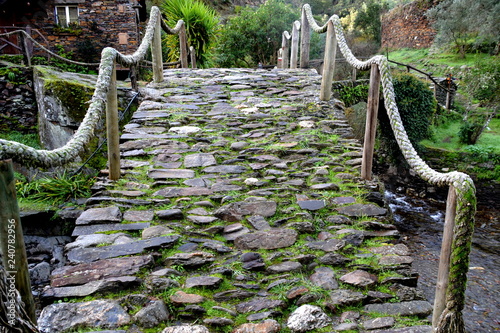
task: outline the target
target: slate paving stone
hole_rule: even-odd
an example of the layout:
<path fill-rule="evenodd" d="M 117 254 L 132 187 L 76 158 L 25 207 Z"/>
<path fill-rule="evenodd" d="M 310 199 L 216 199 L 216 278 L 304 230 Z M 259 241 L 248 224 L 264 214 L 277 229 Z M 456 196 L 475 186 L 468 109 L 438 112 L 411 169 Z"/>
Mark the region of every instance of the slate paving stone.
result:
<path fill-rule="evenodd" d="M 88 225 L 80 226 L 76 226 L 72 232 L 72 236 L 76 236 L 87 235 L 100 232 L 119 231 L 131 231 L 142 230 L 149 227 L 152 224 L 148 222 L 143 222 L 141 223 L 130 223 L 122 224 L 124 223 L 102 224 Z"/>
<path fill-rule="evenodd" d="M 193 170 L 183 169 L 156 169 L 148 171 L 148 176 L 154 179 L 166 179 L 187 178 L 192 178 L 195 176 L 195 172 Z"/>
<path fill-rule="evenodd" d="M 78 225 L 100 224 L 107 223 L 117 223 L 121 222 L 122 217 L 122 213 L 120 212 L 119 208 L 114 206 L 102 208 L 95 208 L 89 209 L 83 212 L 76 220 L 75 224 Z"/>
<path fill-rule="evenodd" d="M 171 248 L 181 236 L 177 235 L 173 235 L 171 236 L 167 236 L 157 237 L 145 240 L 141 240 L 126 244 L 106 246 L 95 248 L 80 248 L 74 249 L 68 252 L 67 255 L 68 260 L 73 263 L 82 263 L 96 261 L 98 260 L 122 256 L 139 254 L 149 249 Z"/>

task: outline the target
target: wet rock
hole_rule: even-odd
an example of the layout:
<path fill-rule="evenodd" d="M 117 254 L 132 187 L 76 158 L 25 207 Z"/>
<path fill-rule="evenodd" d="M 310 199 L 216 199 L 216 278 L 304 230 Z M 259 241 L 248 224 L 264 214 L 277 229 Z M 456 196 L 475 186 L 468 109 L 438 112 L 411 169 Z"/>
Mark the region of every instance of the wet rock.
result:
<path fill-rule="evenodd" d="M 284 248 L 290 246 L 294 244 L 297 238 L 297 231 L 290 229 L 272 229 L 268 231 L 260 231 L 253 233 L 251 233 L 240 236 L 234 240 L 235 247 L 241 250 L 258 249 L 273 249 Z"/>
<path fill-rule="evenodd" d="M 114 206 L 102 208 L 92 208 L 85 211 L 78 217 L 75 223 L 77 225 L 99 224 L 104 223 L 117 223 L 121 222 L 122 217 L 122 213 L 120 212 L 119 208 Z"/>
<path fill-rule="evenodd" d="M 82 327 L 103 328 L 116 328 L 120 326 L 129 324 L 131 319 L 124 309 L 116 301 L 100 300 L 80 303 L 58 303 L 49 305 L 43 309 L 38 320 L 38 326 L 41 332 L 48 333 L 54 333 L 61 332 Z"/>
<path fill-rule="evenodd" d="M 140 326 L 146 328 L 153 328 L 157 326 L 162 322 L 169 320 L 169 313 L 165 304 L 162 300 L 156 300 L 158 301 L 153 301 L 144 308 L 140 310 L 133 316 L 133 320 Z"/>
<path fill-rule="evenodd" d="M 267 319 L 260 323 L 249 323 L 243 324 L 237 327 L 232 333 L 276 333 L 280 332 L 281 328 L 281 327 L 277 321 L 271 319 Z"/>
<path fill-rule="evenodd" d="M 323 267 L 317 267 L 314 272 L 309 278 L 312 283 L 327 290 L 333 290 L 339 288 L 338 283 L 335 278 L 335 274 L 333 270 L 329 267 L 321 266 Z"/>
<path fill-rule="evenodd" d="M 302 305 L 293 312 L 289 317 L 287 321 L 287 327 L 293 332 L 305 332 L 325 327 L 331 324 L 332 321 L 331 318 L 326 315 L 321 308 L 316 306 L 310 305 Z"/>
<path fill-rule="evenodd" d="M 361 270 L 357 270 L 355 271 L 344 275 L 339 279 L 343 282 L 351 285 L 363 287 L 367 287 L 377 283 L 378 281 L 378 277 L 365 271 Z"/>
<path fill-rule="evenodd" d="M 431 314 L 433 307 L 429 302 L 425 301 L 412 301 L 408 302 L 394 303 L 372 304 L 366 305 L 363 310 L 369 312 L 373 312 L 384 313 L 390 315 L 413 316 L 425 317 Z"/>

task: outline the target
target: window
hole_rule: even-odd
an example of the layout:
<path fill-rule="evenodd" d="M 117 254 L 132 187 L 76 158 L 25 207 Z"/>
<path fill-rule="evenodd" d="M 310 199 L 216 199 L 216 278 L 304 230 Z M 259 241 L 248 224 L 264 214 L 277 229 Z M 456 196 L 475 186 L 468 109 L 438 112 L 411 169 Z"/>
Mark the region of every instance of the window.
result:
<path fill-rule="evenodd" d="M 56 9 L 56 23 L 62 27 L 67 27 L 71 24 L 78 24 L 78 7 L 76 6 L 56 6 L 55 11 Z"/>

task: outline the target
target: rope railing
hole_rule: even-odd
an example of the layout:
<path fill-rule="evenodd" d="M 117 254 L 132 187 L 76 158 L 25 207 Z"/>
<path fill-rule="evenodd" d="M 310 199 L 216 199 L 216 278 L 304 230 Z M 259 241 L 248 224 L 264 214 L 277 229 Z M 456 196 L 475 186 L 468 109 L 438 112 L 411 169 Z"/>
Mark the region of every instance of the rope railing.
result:
<path fill-rule="evenodd" d="M 342 54 L 349 64 L 359 70 L 371 70 L 366 127 L 363 154 L 362 177 L 368 180 L 372 178 L 372 165 L 380 87 L 381 83 L 385 106 L 396 140 L 411 169 L 430 184 L 449 187 L 445 220 L 432 323 L 434 333 L 465 332 L 462 312 L 464 308 L 466 284 L 476 205 L 475 187 L 470 175 L 460 172 L 441 173 L 432 169 L 428 164 L 419 157 L 406 132 L 396 103 L 389 63 L 385 56 L 377 55 L 365 61 L 358 60 L 353 54 L 346 41 L 339 17 L 335 15 L 331 16 L 325 25 L 319 26 L 314 19 L 309 5 L 305 4 L 302 9 L 301 56 L 301 67 L 306 68 L 309 60 L 309 40 L 310 29 L 317 33 L 327 33 L 324 66 L 320 96 L 322 100 L 329 100 L 331 96 L 333 73 L 337 43 Z"/>

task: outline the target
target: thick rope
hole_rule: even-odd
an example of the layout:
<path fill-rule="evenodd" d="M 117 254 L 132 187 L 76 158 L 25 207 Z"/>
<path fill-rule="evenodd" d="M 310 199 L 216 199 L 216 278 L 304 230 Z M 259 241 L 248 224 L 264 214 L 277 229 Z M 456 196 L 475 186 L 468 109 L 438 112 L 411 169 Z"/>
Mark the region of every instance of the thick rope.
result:
<path fill-rule="evenodd" d="M 360 61 L 353 55 L 346 42 L 340 20 L 337 15 L 333 15 L 329 20 L 333 22 L 339 47 L 342 53 L 350 65 L 360 70 L 368 70 L 372 64 L 377 64 L 380 72 L 385 105 L 395 137 L 404 156 L 411 168 L 422 178 L 432 184 L 454 186 L 457 194 L 457 203 L 452 250 L 450 257 L 450 271 L 446 296 L 446 307 L 440 317 L 436 333 L 465 332 L 465 328 L 462 315 L 465 302 L 465 294 L 470 251 L 474 226 L 474 218 L 476 207 L 476 199 L 474 183 L 468 174 L 458 172 L 440 173 L 429 167 L 418 155 L 407 135 L 396 104 L 395 95 L 387 58 L 381 55 L 375 56 L 365 61 Z M 313 17 L 309 5 L 305 4 L 303 8 L 310 25 L 315 32 L 322 33 L 326 31 L 327 23 L 322 27 L 318 26 Z"/>
<path fill-rule="evenodd" d="M 0 139 L 0 159 L 9 159 L 27 166 L 40 167 L 48 167 L 61 166 L 73 161 L 84 149 L 93 137 L 96 128 L 105 111 L 106 106 L 107 94 L 115 61 L 125 66 L 130 66 L 135 65 L 144 59 L 146 53 L 152 42 L 155 27 L 158 19 L 160 19 L 160 12 L 158 7 L 152 7 L 150 17 L 143 40 L 137 50 L 131 55 L 124 55 L 115 49 L 110 47 L 103 49 L 99 68 L 99 72 L 94 93 L 87 112 L 77 131 L 67 144 L 62 147 L 52 150 L 39 150 L 17 142 Z"/>

